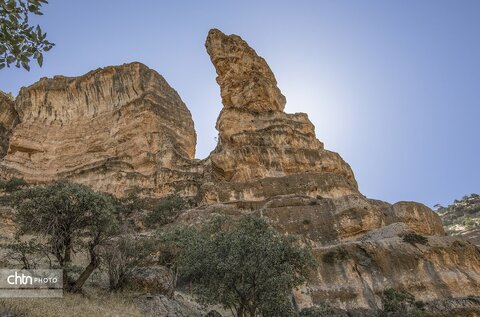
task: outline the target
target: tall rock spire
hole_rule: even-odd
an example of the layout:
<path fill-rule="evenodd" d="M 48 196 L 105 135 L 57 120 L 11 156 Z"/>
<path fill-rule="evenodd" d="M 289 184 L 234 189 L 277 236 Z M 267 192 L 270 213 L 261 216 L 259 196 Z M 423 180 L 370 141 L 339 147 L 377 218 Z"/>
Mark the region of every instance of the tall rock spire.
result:
<path fill-rule="evenodd" d="M 215 67 L 217 74 L 217 82 L 221 88 L 222 101 L 225 108 L 236 108 L 247 109 L 253 112 L 278 111 L 283 111 L 286 103 L 286 99 L 277 86 L 277 82 L 273 73 L 264 59 L 256 54 L 255 50 L 250 47 L 243 39 L 236 35 L 226 35 L 217 29 L 212 29 L 209 33 L 206 42 L 207 51 Z"/>
<path fill-rule="evenodd" d="M 288 114 L 283 111 L 287 101 L 277 86 L 275 76 L 264 59 L 258 55 L 243 39 L 236 35 L 227 35 L 216 29 L 211 29 L 206 40 L 206 48 L 218 75 L 217 80 L 221 90 L 222 101 L 224 107 L 217 121 L 217 129 L 219 133 L 219 144 L 210 157 L 213 169 L 214 178 L 218 180 L 241 182 L 268 177 L 279 177 L 306 172 L 334 174 L 345 181 L 349 189 L 356 191 L 356 182 L 348 164 L 344 162 L 338 154 L 325 150 L 322 143 L 315 137 L 315 128 L 305 113 Z"/>

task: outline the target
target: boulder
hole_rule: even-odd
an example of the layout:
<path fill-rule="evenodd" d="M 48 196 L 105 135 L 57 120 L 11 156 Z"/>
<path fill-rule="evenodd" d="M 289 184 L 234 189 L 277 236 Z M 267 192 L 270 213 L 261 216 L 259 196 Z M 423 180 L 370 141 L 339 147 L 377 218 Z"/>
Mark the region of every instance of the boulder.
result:
<path fill-rule="evenodd" d="M 186 300 L 180 295 L 178 295 L 174 298 L 170 298 L 164 295 L 143 295 L 138 297 L 134 301 L 135 305 L 148 317 L 200 317 L 204 316 L 204 312 L 200 309 L 199 305 Z"/>
<path fill-rule="evenodd" d="M 401 222 L 407 224 L 408 227 L 419 234 L 430 235 L 445 235 L 445 231 L 442 224 L 441 218 L 428 207 L 422 204 L 414 202 L 398 202 L 386 209 L 386 224 Z"/>
<path fill-rule="evenodd" d="M 171 272 L 166 268 L 162 266 L 150 266 L 146 267 L 140 267 L 136 268 L 128 278 L 126 284 L 129 289 L 137 292 L 155 294 L 171 295 L 173 291 L 172 276 Z"/>

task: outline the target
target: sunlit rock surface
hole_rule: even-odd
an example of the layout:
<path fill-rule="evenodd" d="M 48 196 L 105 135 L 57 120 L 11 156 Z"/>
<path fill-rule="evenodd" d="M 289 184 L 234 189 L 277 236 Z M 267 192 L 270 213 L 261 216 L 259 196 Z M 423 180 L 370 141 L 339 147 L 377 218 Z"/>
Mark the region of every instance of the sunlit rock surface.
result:
<path fill-rule="evenodd" d="M 96 189 L 120 195 L 131 186 L 137 185 L 149 189 L 162 192 L 162 186 L 168 188 L 176 182 L 185 180 L 183 174 L 189 167 L 185 167 L 194 158 L 196 137 L 190 112 L 177 94 L 159 74 L 139 62 L 100 69 L 79 77 L 56 76 L 52 79 L 44 78 L 31 86 L 22 89 L 14 104 L 20 120 L 11 137 L 8 153 L 0 165 L 4 177 L 18 176 L 31 183 L 43 183 L 59 178 L 68 178 L 91 185 Z"/>
<path fill-rule="evenodd" d="M 15 109 L 15 105 L 14 101 L 6 94 L 0 91 L 0 158 L 3 158 L 7 153 L 9 145 L 9 141 L 12 133 L 12 129 L 19 123 L 18 115 Z"/>
<path fill-rule="evenodd" d="M 480 250 L 462 239 L 446 236 L 438 215 L 422 204 L 411 202 L 388 203 L 368 198 L 361 194 L 350 166 L 336 153 L 326 150 L 315 134 L 314 126 L 304 113 L 288 114 L 283 112 L 286 102 L 267 63 L 237 35 L 224 35 L 220 30 L 210 30 L 205 45 L 217 73 L 223 105 L 216 127 L 219 133 L 218 145 L 205 160 L 194 160 L 196 137 L 190 113 L 178 95 L 158 73 L 139 63 L 103 68 L 79 77 L 44 79 L 22 90 L 14 102 L 1 95 L 0 125 L 3 129 L 0 148 L 9 153 L 0 161 L 0 172 L 3 177 L 22 177 L 31 183 L 42 183 L 65 177 L 120 196 L 133 186 L 141 187 L 143 195 L 159 197 L 174 193 L 190 197 L 198 206 L 184 212 L 177 222 L 199 225 L 218 213 L 235 217 L 253 212 L 266 219 L 280 232 L 301 237 L 303 242 L 312 246 L 319 265 L 306 285 L 295 291 L 296 305 L 306 307 L 326 301 L 342 309 L 360 309 L 371 313 L 381 308 L 380 294 L 387 288 L 408 291 L 438 311 L 432 316 L 476 316 L 480 311 L 480 268 Z M 423 243 L 412 243 L 404 238 L 421 234 Z"/>

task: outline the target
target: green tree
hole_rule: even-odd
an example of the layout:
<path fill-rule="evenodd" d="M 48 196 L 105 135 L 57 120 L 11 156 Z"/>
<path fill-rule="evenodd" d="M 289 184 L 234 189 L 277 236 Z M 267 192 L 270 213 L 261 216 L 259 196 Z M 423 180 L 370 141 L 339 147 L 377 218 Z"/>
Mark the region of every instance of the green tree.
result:
<path fill-rule="evenodd" d="M 308 274 L 315 265 L 315 261 L 309 248 L 299 246 L 293 238 L 281 235 L 272 228 L 263 220 L 257 217 L 245 216 L 236 225 L 222 222 L 214 223 L 207 229 L 195 235 L 189 234 L 188 239 L 178 240 L 183 243 L 184 250 L 178 258 L 179 273 L 192 281 L 194 292 L 200 301 L 206 304 L 220 304 L 233 312 L 236 317 L 257 316 L 291 316 L 295 314 L 295 309 L 292 300 L 292 289 L 305 281 Z"/>
<path fill-rule="evenodd" d="M 64 180 L 60 180 L 44 186 L 36 186 L 22 190 L 14 194 L 13 203 L 17 210 L 16 221 L 20 227 L 20 234 L 34 234 L 45 240 L 48 251 L 55 259 L 59 267 L 64 269 L 64 286 L 67 291 L 80 291 L 83 285 L 99 264 L 98 247 L 104 243 L 115 234 L 117 225 L 115 205 L 111 196 L 101 193 L 95 192 L 86 186 L 69 182 Z M 72 260 L 73 252 L 84 251 L 89 255 L 89 262 L 82 270 L 79 276 L 74 279 L 72 275 Z"/>
<path fill-rule="evenodd" d="M 390 288 L 387 289 L 385 289 L 381 297 L 383 306 L 383 310 L 380 315 L 382 317 L 420 317 L 424 316 L 423 308 L 424 304 L 419 301 L 415 301 L 415 297 L 411 294 L 404 291 L 400 291 Z"/>
<path fill-rule="evenodd" d="M 159 253 L 159 259 L 158 257 L 159 264 L 169 269 L 172 279 L 170 285 L 170 289 L 167 295 L 171 298 L 173 298 L 176 287 L 180 259 L 184 256 L 187 250 L 195 248 L 198 242 L 196 241 L 202 241 L 202 233 L 192 227 L 178 226 L 172 229 L 161 232 L 158 249 Z"/>
<path fill-rule="evenodd" d="M 25 241 L 21 241 L 17 236 L 15 240 L 16 241 L 7 243 L 0 245 L 2 249 L 6 251 L 4 255 L 3 260 L 10 265 L 15 265 L 27 270 L 40 268 L 38 267 L 45 262 L 49 263 L 49 268 L 53 267 L 52 266 L 48 251 L 43 243 L 39 242 L 34 239 L 30 239 Z"/>
<path fill-rule="evenodd" d="M 146 218 L 146 223 L 148 227 L 153 227 L 157 225 L 161 226 L 172 222 L 179 216 L 183 209 L 187 208 L 188 205 L 188 201 L 181 197 L 177 195 L 171 195 L 159 201 L 154 207 L 152 212 L 150 212 Z"/>
<path fill-rule="evenodd" d="M 0 69 L 15 63 L 16 68 L 22 67 L 30 71 L 29 61 L 33 57 L 41 67 L 43 63 L 43 52 L 49 51 L 54 45 L 46 39 L 46 33 L 44 33 L 39 25 L 33 26 L 29 24 L 29 17 L 31 14 L 36 15 L 42 15 L 41 9 L 42 5 L 48 3 L 46 0 L 0 0 Z"/>
<path fill-rule="evenodd" d="M 112 291 L 116 291 L 124 288 L 135 270 L 147 262 L 147 258 L 155 251 L 155 244 L 153 240 L 146 238 L 136 238 L 129 236 L 120 236 L 119 238 L 113 239 L 102 246 L 101 251 L 102 262 L 108 274 L 109 282 L 109 289 Z"/>

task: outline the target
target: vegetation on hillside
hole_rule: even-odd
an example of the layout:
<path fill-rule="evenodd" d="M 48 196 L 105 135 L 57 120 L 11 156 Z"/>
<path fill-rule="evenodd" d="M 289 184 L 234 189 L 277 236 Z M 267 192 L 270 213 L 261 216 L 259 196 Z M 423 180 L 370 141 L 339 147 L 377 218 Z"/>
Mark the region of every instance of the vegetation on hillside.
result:
<path fill-rule="evenodd" d="M 14 192 L 26 186 L 27 184 L 23 178 L 19 178 L 13 177 L 13 178 L 6 180 L 0 180 L 0 190 L 5 192 L 10 193 Z"/>
<path fill-rule="evenodd" d="M 67 292 L 82 292 L 86 281 L 98 272 L 104 274 L 109 282 L 103 287 L 112 291 L 124 289 L 134 271 L 146 265 L 161 265 L 171 270 L 172 281 L 171 290 L 167 295 L 173 298 L 177 277 L 190 283 L 193 294 L 204 304 L 219 304 L 231 310 L 237 317 L 292 315 L 298 314 L 292 296 L 292 289 L 305 281 L 311 269 L 315 267 L 316 263 L 309 248 L 298 244 L 294 238 L 283 236 L 258 217 L 246 216 L 236 220 L 225 217 L 217 218 L 198 228 L 175 225 L 165 229 L 191 202 L 174 194 L 162 199 L 141 198 L 139 190 L 134 190 L 124 198 L 118 199 L 108 194 L 97 192 L 86 186 L 62 180 L 43 185 L 29 186 L 21 179 L 12 179 L 2 182 L 3 197 L 16 209 L 15 220 L 19 228 L 16 240 L 2 245 L 9 262 L 26 269 L 41 268 L 60 268 L 64 270 L 64 287 Z M 126 220 L 136 214 L 144 214 L 145 228 L 155 227 L 159 234 L 139 236 Z M 87 261 L 75 261 L 78 254 L 83 254 Z"/>
<path fill-rule="evenodd" d="M 461 200 L 455 200 L 452 204 L 445 207 L 436 204 L 437 211 L 441 217 L 446 230 L 451 234 L 456 234 L 468 230 L 480 227 L 480 195 L 477 194 L 465 195 Z"/>
<path fill-rule="evenodd" d="M 308 246 L 303 246 L 293 236 L 284 236 L 273 229 L 264 219 L 249 214 L 238 218 L 216 217 L 197 227 L 188 226 L 172 223 L 192 203 L 176 194 L 162 199 L 142 198 L 140 190 L 132 190 L 126 197 L 118 199 L 108 194 L 97 192 L 86 186 L 62 180 L 45 185 L 29 186 L 19 178 L 2 182 L 3 194 L 16 210 L 15 220 L 19 229 L 16 240 L 2 245 L 9 262 L 26 269 L 45 268 L 64 268 L 65 290 L 70 293 L 84 291 L 84 285 L 97 274 L 103 275 L 106 281 L 101 288 L 104 293 L 130 290 L 128 286 L 134 273 L 150 265 L 159 265 L 168 269 L 171 284 L 163 294 L 174 302 L 177 280 L 181 281 L 179 289 L 193 294 L 198 301 L 205 305 L 221 305 L 236 317 L 277 316 L 346 316 L 346 312 L 335 308 L 326 303 L 298 311 L 291 291 L 306 280 L 316 265 L 328 265 L 345 260 L 348 255 L 342 248 L 322 255 L 321 263 L 317 263 Z M 383 309 L 379 316 L 422 316 L 424 307 L 411 294 L 387 288 L 381 295 Z M 142 229 L 156 228 L 139 234 L 127 220 L 137 214 L 143 214 L 146 225 Z M 403 236 L 404 243 L 424 244 L 429 241 L 418 233 Z M 25 311 L 30 306 L 12 305 L 0 301 L 0 311 Z M 74 257 L 79 254 L 85 255 L 88 261 L 78 262 Z M 464 199 L 469 203 L 478 201 L 477 195 Z"/>
<path fill-rule="evenodd" d="M 148 227 L 152 227 L 161 226 L 173 222 L 188 205 L 187 200 L 177 195 L 171 195 L 157 202 L 150 213 L 146 216 L 146 224 Z"/>
<path fill-rule="evenodd" d="M 190 228 L 183 228 L 162 236 L 164 243 L 169 246 L 171 256 L 169 262 L 177 265 L 179 274 L 191 281 L 194 293 L 199 301 L 205 304 L 219 304 L 231 311 L 236 317 L 273 316 L 293 316 L 296 312 L 292 299 L 292 289 L 305 281 L 311 269 L 315 267 L 315 261 L 309 248 L 299 246 L 294 239 L 279 234 L 262 219 L 252 216 L 245 216 L 236 223 L 225 221 L 226 218 L 216 219 L 201 230 Z"/>
<path fill-rule="evenodd" d="M 402 241 L 413 245 L 417 244 L 426 245 L 428 242 L 428 238 L 419 234 L 415 233 L 408 233 L 404 235 Z"/>
<path fill-rule="evenodd" d="M 126 294 L 112 293 L 96 293 L 95 296 L 85 296 L 81 294 L 65 294 L 63 298 L 16 298 L 0 299 L 0 316 L 5 317 L 63 317 L 67 316 L 84 317 L 110 317 L 114 316 L 121 317 L 146 317 L 139 308 L 135 306 L 132 300 Z"/>
<path fill-rule="evenodd" d="M 116 232 L 118 224 L 114 200 L 110 195 L 95 192 L 86 186 L 69 182 L 64 180 L 60 180 L 45 186 L 36 186 L 17 191 L 13 197 L 13 204 L 17 211 L 15 219 L 20 228 L 19 235 L 35 235 L 35 245 L 43 241 L 43 253 L 47 255 L 50 265 L 64 270 L 64 289 L 75 292 L 80 291 L 83 285 L 100 263 L 98 248 L 112 237 Z M 80 273 L 75 277 L 72 270 L 73 262 L 73 254 L 81 250 L 85 251 L 89 258 L 88 264 L 80 269 Z M 23 239 L 17 242 L 18 246 L 26 243 Z"/>
<path fill-rule="evenodd" d="M 383 308 L 383 310 L 380 314 L 380 317 L 420 317 L 424 316 L 424 302 L 416 301 L 413 295 L 405 291 L 398 290 L 391 288 L 387 288 L 389 289 L 384 290 L 381 296 Z"/>

